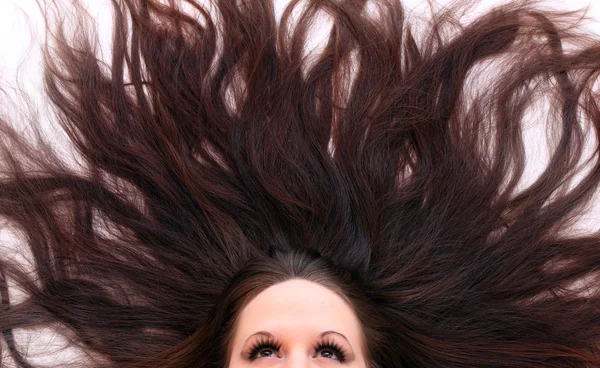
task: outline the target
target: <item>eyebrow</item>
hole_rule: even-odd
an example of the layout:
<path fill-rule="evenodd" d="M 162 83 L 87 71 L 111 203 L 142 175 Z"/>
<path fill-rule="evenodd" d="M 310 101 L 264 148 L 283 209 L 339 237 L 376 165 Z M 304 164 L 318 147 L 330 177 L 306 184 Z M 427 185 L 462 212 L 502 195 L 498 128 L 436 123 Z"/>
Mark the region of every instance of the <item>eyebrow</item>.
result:
<path fill-rule="evenodd" d="M 327 335 L 332 334 L 336 334 L 342 337 L 347 341 L 351 348 L 352 346 L 347 338 L 342 334 L 338 332 L 332 330 L 328 330 L 328 331 L 323 332 L 318 335 L 318 338 L 321 338 Z M 253 336 L 261 334 L 269 337 L 274 338 L 274 335 L 266 331 L 261 330 L 252 334 L 246 339 L 245 343 Z"/>

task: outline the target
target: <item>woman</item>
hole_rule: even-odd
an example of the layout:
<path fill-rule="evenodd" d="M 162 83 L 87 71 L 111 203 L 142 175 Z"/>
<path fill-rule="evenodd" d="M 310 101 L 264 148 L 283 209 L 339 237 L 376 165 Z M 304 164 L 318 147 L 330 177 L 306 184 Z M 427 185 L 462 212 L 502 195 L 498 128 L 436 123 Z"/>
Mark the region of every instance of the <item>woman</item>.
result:
<path fill-rule="evenodd" d="M 557 13 L 531 1 L 511 2 L 462 24 L 470 8 L 465 1 L 441 9 L 426 24 L 407 17 L 399 0 L 325 0 L 291 1 L 277 22 L 272 1 L 115 0 L 110 66 L 100 61 L 93 23 L 78 2 L 41 2 L 47 21 L 47 43 L 44 49 L 44 86 L 55 116 L 79 155 L 75 161 L 44 140 L 37 123 L 32 124 L 34 135 L 19 132 L 7 118 L 2 121 L 0 210 L 31 267 L 6 252 L 0 262 L 0 326 L 4 336 L 2 366 L 36 367 L 19 333 L 49 327 L 80 354 L 69 359 L 73 367 L 587 367 L 600 366 L 600 295 L 597 287 L 600 264 L 600 232 L 575 232 L 599 185 L 598 134 L 600 114 L 595 83 L 600 67 L 600 39 L 582 31 L 580 13 Z M 548 150 L 548 157 L 532 156 L 527 147 L 528 113 L 543 106 L 541 150 Z M 332 23 L 327 43 L 318 51 L 305 50 L 312 24 L 320 16 L 328 16 Z M 523 175 L 532 159 L 542 167 L 536 178 Z"/>

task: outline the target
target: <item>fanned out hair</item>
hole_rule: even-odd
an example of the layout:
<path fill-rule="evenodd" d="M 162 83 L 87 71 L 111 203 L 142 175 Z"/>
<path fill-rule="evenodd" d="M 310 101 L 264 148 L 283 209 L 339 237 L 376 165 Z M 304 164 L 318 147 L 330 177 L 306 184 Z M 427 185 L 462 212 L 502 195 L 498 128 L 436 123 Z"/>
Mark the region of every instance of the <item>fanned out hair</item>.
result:
<path fill-rule="evenodd" d="M 85 354 L 71 364 L 77 367 L 223 367 L 226 327 L 235 312 L 227 303 L 243 299 L 243 282 L 269 272 L 271 283 L 294 277 L 325 275 L 360 304 L 354 304 L 369 333 L 371 367 L 600 367 L 600 231 L 573 231 L 591 204 L 600 181 L 598 142 L 600 112 L 595 84 L 600 68 L 600 38 L 583 30 L 583 12 L 556 12 L 531 1 L 510 2 L 464 21 L 475 3 L 456 2 L 434 11 L 428 23 L 409 17 L 398 0 L 292 0 L 278 20 L 271 0 L 178 0 L 111 0 L 114 13 L 110 63 L 100 60 L 96 29 L 81 3 L 39 0 L 47 20 L 44 49 L 44 88 L 54 118 L 79 156 L 72 162 L 45 138 L 35 121 L 28 136 L 6 118 L 0 124 L 0 209 L 4 228 L 17 234 L 19 250 L 31 261 L 28 268 L 4 242 L 0 259 L 0 327 L 3 337 L 1 366 L 36 367 L 17 332 L 50 327 Z M 312 51 L 305 46 L 320 15 L 331 21 L 327 42 Z M 540 156 L 528 153 L 531 110 L 544 108 L 533 126 L 542 126 Z M 531 161 L 543 167 L 533 179 L 524 175 Z"/>

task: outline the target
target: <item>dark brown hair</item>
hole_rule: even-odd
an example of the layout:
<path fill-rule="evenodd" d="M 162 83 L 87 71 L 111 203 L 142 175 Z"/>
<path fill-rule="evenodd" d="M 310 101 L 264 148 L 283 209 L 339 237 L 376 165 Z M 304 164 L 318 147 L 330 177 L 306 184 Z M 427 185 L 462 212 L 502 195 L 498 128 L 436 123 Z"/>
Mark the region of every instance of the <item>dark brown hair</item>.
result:
<path fill-rule="evenodd" d="M 19 246 L 31 259 L 33 273 L 6 252 L 0 259 L 0 326 L 8 355 L 21 367 L 34 367 L 14 331 L 50 326 L 90 356 L 90 361 L 73 362 L 79 367 L 220 367 L 224 358 L 212 339 L 227 336 L 215 323 L 227 321 L 235 286 L 288 260 L 308 258 L 342 290 L 376 340 L 369 343 L 372 364 L 381 367 L 591 367 L 600 365 L 600 294 L 597 287 L 600 268 L 600 231 L 581 233 L 572 229 L 591 203 L 600 181 L 599 143 L 600 111 L 594 86 L 600 67 L 600 38 L 584 31 L 582 12 L 559 13 L 527 0 L 503 4 L 464 23 L 472 4 L 463 0 L 434 12 L 428 23 L 407 17 L 399 0 L 321 0 L 291 1 L 278 23 L 271 0 L 211 0 L 210 7 L 193 0 L 112 0 L 114 20 L 110 65 L 100 60 L 94 23 L 76 1 L 40 0 L 47 22 L 47 42 L 44 47 L 44 86 L 54 115 L 79 157 L 74 162 L 46 140 L 34 120 L 27 135 L 3 117 L 0 126 L 0 213 L 19 237 Z M 545 127 L 548 158 L 541 173 L 530 180 L 524 174 L 532 153 L 527 152 L 527 115 L 541 100 L 545 109 L 540 124 Z M 304 46 L 312 24 L 321 13 L 329 15 L 333 25 L 323 49 L 309 53 Z M 9 284 L 27 296 L 18 300 L 11 296 Z"/>
<path fill-rule="evenodd" d="M 193 335 L 176 346 L 139 364 L 140 367 L 154 367 L 171 366 L 175 360 L 175 366 L 184 367 L 200 365 L 210 367 L 228 367 L 231 354 L 231 345 L 241 310 L 261 292 L 271 286 L 293 279 L 307 280 L 324 286 L 339 295 L 354 311 L 360 323 L 364 349 L 363 354 L 367 362 L 367 368 L 378 368 L 376 356 L 392 354 L 397 347 L 397 344 L 385 344 L 389 320 L 378 314 L 377 305 L 371 303 L 366 293 L 358 287 L 358 283 L 343 269 L 339 269 L 326 258 L 316 252 L 307 252 L 274 250 L 258 258 L 250 259 L 233 278 L 216 302 L 206 323 Z"/>

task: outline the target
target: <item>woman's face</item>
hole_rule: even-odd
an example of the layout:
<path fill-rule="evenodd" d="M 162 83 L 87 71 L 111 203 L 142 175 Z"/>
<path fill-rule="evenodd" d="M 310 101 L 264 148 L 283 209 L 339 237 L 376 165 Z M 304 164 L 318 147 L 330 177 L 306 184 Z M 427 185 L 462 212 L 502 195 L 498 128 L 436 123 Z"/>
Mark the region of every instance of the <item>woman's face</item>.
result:
<path fill-rule="evenodd" d="M 229 368 L 261 367 L 292 367 L 296 368 L 315 367 L 332 367 L 365 368 L 366 364 L 363 355 L 363 343 L 358 319 L 351 309 L 342 298 L 322 285 L 301 279 L 293 279 L 269 287 L 256 296 L 241 312 L 233 339 Z"/>

